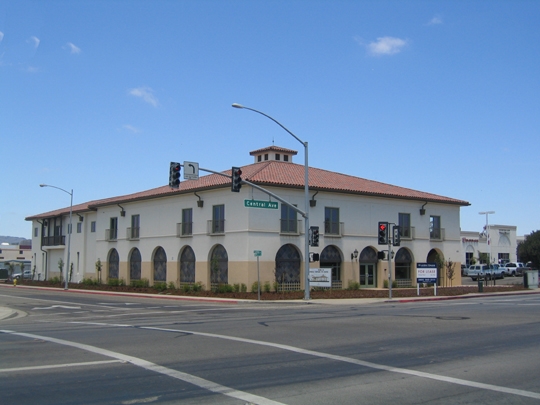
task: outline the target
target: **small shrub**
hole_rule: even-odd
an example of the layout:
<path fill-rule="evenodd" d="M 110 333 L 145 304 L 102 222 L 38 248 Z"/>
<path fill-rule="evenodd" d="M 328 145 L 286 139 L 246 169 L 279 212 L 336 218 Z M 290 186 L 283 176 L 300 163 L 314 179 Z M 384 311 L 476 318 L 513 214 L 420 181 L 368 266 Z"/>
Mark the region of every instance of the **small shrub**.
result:
<path fill-rule="evenodd" d="M 200 282 L 195 282 L 197 283 L 192 284 L 192 287 L 191 285 L 193 291 L 196 292 L 202 291 L 204 289 L 204 285 Z"/>
<path fill-rule="evenodd" d="M 236 292 L 240 292 L 240 284 L 236 283 L 233 286 L 233 291 Z"/>
<path fill-rule="evenodd" d="M 161 292 L 165 291 L 167 288 L 167 283 L 165 282 L 155 282 L 153 288 L 160 292 Z"/>
<path fill-rule="evenodd" d="M 259 284 L 258 282 L 254 282 L 251 287 L 251 291 L 252 293 L 256 293 L 260 290 L 257 289 L 259 288 Z"/>
<path fill-rule="evenodd" d="M 49 279 L 50 283 L 55 284 L 60 284 L 61 282 L 60 278 L 56 276 Z"/>
<path fill-rule="evenodd" d="M 83 278 L 82 283 L 84 285 L 90 286 L 99 285 L 99 284 L 98 280 L 95 280 L 91 278 Z"/>
<path fill-rule="evenodd" d="M 125 280 L 123 279 L 109 279 L 107 283 L 110 286 L 124 286 L 125 284 Z"/>
<path fill-rule="evenodd" d="M 278 292 L 279 290 L 279 283 L 276 281 L 275 280 L 272 284 L 273 286 L 273 290 L 274 292 Z"/>
<path fill-rule="evenodd" d="M 176 290 L 176 286 L 175 282 L 172 282 L 172 281 L 168 283 L 167 288 L 171 290 Z"/>
<path fill-rule="evenodd" d="M 268 293 L 271 292 L 271 285 L 269 281 L 266 281 L 264 284 L 263 288 L 264 292 Z"/>
<path fill-rule="evenodd" d="M 360 288 L 360 283 L 352 280 L 349 280 L 347 289 L 350 290 L 359 290 Z"/>
<path fill-rule="evenodd" d="M 149 280 L 147 279 L 141 279 L 139 280 L 132 280 L 130 284 L 132 287 L 137 288 L 145 288 L 149 287 Z"/>
<path fill-rule="evenodd" d="M 247 292 L 247 285 L 243 283 L 242 283 L 240 287 L 241 288 L 241 292 Z"/>
<path fill-rule="evenodd" d="M 184 293 L 190 293 L 188 292 L 192 291 L 192 285 L 188 284 L 182 284 L 181 288 Z"/>
<path fill-rule="evenodd" d="M 228 284 L 219 284 L 218 289 L 217 287 L 217 292 L 220 293 L 226 293 L 233 292 L 233 286 L 232 286 Z"/>

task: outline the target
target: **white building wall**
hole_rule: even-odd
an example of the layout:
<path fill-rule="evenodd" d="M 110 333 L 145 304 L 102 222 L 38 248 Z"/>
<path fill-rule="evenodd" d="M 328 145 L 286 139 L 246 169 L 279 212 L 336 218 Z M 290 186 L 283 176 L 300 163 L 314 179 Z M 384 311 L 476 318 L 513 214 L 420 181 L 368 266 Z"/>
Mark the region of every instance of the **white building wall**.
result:
<path fill-rule="evenodd" d="M 79 216 L 74 214 L 71 247 L 71 261 L 75 264 L 73 281 L 77 282 L 86 277 L 96 277 L 95 264 L 99 258 L 105 268 L 111 248 L 117 249 L 120 259 L 120 272 L 122 279 L 129 271 L 127 264 L 130 251 L 136 247 L 140 250 L 143 264 L 143 277 L 148 277 L 152 281 L 151 267 L 154 252 L 159 245 L 165 250 L 167 257 L 167 281 L 178 282 L 178 258 L 183 248 L 188 244 L 194 251 L 197 262 L 197 280 L 209 285 L 208 262 L 212 249 L 218 244 L 224 245 L 229 261 L 229 283 L 244 283 L 249 286 L 256 278 L 256 261 L 253 250 L 262 250 L 260 262 L 264 280 L 271 281 L 277 252 L 284 244 L 291 243 L 297 247 L 303 262 L 304 238 L 304 219 L 298 214 L 300 235 L 280 235 L 281 202 L 278 209 L 245 208 L 244 199 L 251 199 L 269 201 L 269 196 L 244 184 L 240 193 L 232 193 L 228 187 L 215 190 L 196 192 L 205 203 L 202 208 L 197 205 L 199 198 L 192 193 L 130 202 L 99 207 L 97 211 L 90 211 L 79 214 L 83 217 L 81 234 L 75 231 Z M 434 249 L 442 253 L 445 259 L 458 263 L 462 261 L 462 241 L 460 237 L 460 207 L 456 205 L 429 203 L 406 200 L 321 192 L 315 196 L 316 206 L 309 208 L 310 226 L 320 226 L 320 247 L 310 247 L 310 252 L 321 253 L 325 246 L 335 245 L 341 253 L 343 268 L 342 279 L 345 288 L 348 280 L 358 280 L 358 263 L 351 262 L 351 253 L 370 246 L 377 250 L 386 250 L 387 246 L 377 246 L 377 225 L 379 221 L 398 223 L 398 213 L 410 213 L 413 239 L 402 239 L 401 247 L 411 250 L 414 262 L 427 262 L 429 253 Z M 341 237 L 332 237 L 324 234 L 325 207 L 339 207 L 343 233 Z M 208 221 L 212 220 L 213 205 L 225 204 L 225 235 L 208 235 Z M 191 208 L 193 213 L 193 235 L 189 237 L 177 237 L 177 223 L 182 223 L 182 211 L 186 208 Z M 304 206 L 303 190 L 274 188 L 270 190 L 303 210 Z M 434 241 L 429 238 L 430 215 L 441 216 L 441 226 L 444 230 L 444 241 Z M 57 263 L 60 256 L 67 263 L 67 249 L 61 247 L 48 247 L 50 271 L 58 272 Z M 131 225 L 131 215 L 140 215 L 140 239 L 130 241 L 126 231 Z M 110 226 L 110 217 L 118 217 L 118 237 L 116 241 L 107 240 L 106 231 Z M 43 267 L 40 248 L 40 237 L 33 237 L 33 246 L 37 267 Z M 96 221 L 96 232 L 90 231 L 92 221 Z M 379 284 L 382 285 L 383 273 L 379 273 Z M 424 205 L 425 215 L 419 214 Z M 42 227 L 35 220 L 33 226 Z M 68 218 L 64 217 L 64 223 L 67 227 Z M 123 208 L 125 216 L 120 215 Z M 395 253 L 399 247 L 393 247 Z"/>

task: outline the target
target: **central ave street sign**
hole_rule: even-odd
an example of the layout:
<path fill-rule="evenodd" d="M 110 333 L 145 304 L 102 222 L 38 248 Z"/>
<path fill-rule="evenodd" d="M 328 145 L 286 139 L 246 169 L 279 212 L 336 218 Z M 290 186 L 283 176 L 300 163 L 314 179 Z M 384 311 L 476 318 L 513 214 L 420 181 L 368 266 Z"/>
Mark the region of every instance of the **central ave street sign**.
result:
<path fill-rule="evenodd" d="M 253 200 L 244 200 L 244 207 L 257 208 L 274 209 L 278 209 L 278 203 L 276 202 L 267 201 Z"/>

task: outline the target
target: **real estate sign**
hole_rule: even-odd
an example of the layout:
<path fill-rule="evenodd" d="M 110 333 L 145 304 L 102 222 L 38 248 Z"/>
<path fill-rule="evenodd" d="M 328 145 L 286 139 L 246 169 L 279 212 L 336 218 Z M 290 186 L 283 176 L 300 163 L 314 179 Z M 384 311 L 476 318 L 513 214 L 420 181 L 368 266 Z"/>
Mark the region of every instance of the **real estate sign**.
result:
<path fill-rule="evenodd" d="M 309 268 L 309 283 L 310 287 L 331 287 L 331 268 Z"/>
<path fill-rule="evenodd" d="M 417 283 L 437 283 L 437 267 L 435 263 L 417 263 Z"/>

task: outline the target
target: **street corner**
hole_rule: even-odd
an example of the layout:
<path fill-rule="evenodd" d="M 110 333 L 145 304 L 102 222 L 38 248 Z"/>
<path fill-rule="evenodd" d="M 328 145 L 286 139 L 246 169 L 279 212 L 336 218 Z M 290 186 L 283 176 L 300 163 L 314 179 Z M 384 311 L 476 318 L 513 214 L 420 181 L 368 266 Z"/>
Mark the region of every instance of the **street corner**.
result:
<path fill-rule="evenodd" d="M 0 321 L 9 319 L 13 319 L 26 316 L 26 313 L 21 311 L 14 310 L 10 308 L 6 307 L 0 307 Z"/>

